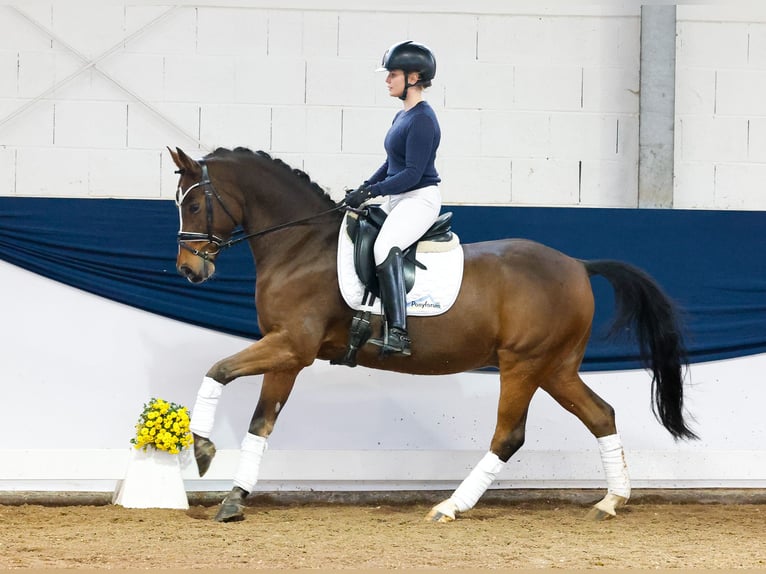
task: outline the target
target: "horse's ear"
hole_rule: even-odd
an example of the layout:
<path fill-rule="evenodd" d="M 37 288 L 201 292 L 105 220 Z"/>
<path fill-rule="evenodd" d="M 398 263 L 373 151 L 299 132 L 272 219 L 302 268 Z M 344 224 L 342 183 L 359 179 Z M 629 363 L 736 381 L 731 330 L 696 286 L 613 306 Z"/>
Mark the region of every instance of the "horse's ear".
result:
<path fill-rule="evenodd" d="M 169 147 L 167 147 L 168 151 L 169 151 L 174 162 L 179 169 L 194 176 L 201 174 L 201 169 L 198 162 L 189 157 L 181 148 L 176 147 L 175 151 Z"/>

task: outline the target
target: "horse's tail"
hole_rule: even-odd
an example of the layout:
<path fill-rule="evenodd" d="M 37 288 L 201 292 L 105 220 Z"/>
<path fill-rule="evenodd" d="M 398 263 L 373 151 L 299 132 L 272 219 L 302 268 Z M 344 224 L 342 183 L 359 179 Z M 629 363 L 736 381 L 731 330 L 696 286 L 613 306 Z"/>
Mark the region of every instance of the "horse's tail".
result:
<path fill-rule="evenodd" d="M 635 325 L 635 336 L 639 344 L 642 363 L 652 374 L 653 414 L 675 439 L 691 439 L 699 437 L 685 424 L 683 413 L 683 372 L 688 363 L 679 320 L 673 303 L 652 278 L 636 267 L 617 261 L 598 260 L 583 262 L 589 275 L 601 275 L 609 281 L 615 292 L 616 317 L 610 330 L 610 335 L 628 331 Z"/>

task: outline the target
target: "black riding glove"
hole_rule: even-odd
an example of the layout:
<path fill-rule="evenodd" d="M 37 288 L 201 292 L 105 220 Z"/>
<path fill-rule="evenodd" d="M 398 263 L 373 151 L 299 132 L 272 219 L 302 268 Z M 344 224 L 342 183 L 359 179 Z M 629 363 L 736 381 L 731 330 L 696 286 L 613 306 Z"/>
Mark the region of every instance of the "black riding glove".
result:
<path fill-rule="evenodd" d="M 345 204 L 352 208 L 358 208 L 366 201 L 373 197 L 371 190 L 364 183 L 355 190 L 348 192 L 345 197 Z"/>

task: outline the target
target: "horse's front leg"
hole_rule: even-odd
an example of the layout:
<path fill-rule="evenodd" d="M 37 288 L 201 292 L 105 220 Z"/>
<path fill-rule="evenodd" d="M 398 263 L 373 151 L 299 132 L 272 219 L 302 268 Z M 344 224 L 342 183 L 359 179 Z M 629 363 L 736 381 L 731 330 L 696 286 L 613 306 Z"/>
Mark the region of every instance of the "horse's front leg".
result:
<path fill-rule="evenodd" d="M 244 519 L 245 499 L 254 488 L 257 482 L 261 460 L 267 446 L 267 439 L 274 427 L 277 417 L 288 399 L 298 373 L 299 370 L 271 372 L 265 374 L 259 400 L 249 427 L 249 431 L 242 443 L 239 466 L 234 478 L 234 487 L 221 504 L 215 520 L 221 522 L 235 521 Z"/>
<path fill-rule="evenodd" d="M 296 373 L 313 359 L 305 359 L 295 350 L 295 346 L 283 332 L 268 333 L 259 341 L 240 352 L 218 362 L 208 371 L 198 392 L 191 419 L 190 428 L 193 434 L 195 456 L 200 477 L 206 473 L 215 455 L 216 449 L 210 437 L 214 424 L 216 411 L 224 386 L 240 376 L 256 375 L 278 370 L 284 372 L 294 369 Z"/>

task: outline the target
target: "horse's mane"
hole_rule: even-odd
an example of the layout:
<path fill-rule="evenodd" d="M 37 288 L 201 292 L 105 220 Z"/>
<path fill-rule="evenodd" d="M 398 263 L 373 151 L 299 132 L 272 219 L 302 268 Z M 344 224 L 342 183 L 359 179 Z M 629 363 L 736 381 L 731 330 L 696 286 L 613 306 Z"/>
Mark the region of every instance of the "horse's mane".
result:
<path fill-rule="evenodd" d="M 208 157 L 218 157 L 234 155 L 241 155 L 253 157 L 258 157 L 268 161 L 290 173 L 297 178 L 306 184 L 325 200 L 329 204 L 334 206 L 335 202 L 327 192 L 318 184 L 311 179 L 307 173 L 302 170 L 292 167 L 281 159 L 272 157 L 269 153 L 259 150 L 254 152 L 246 147 L 237 147 L 230 149 L 219 147 L 212 152 Z"/>

